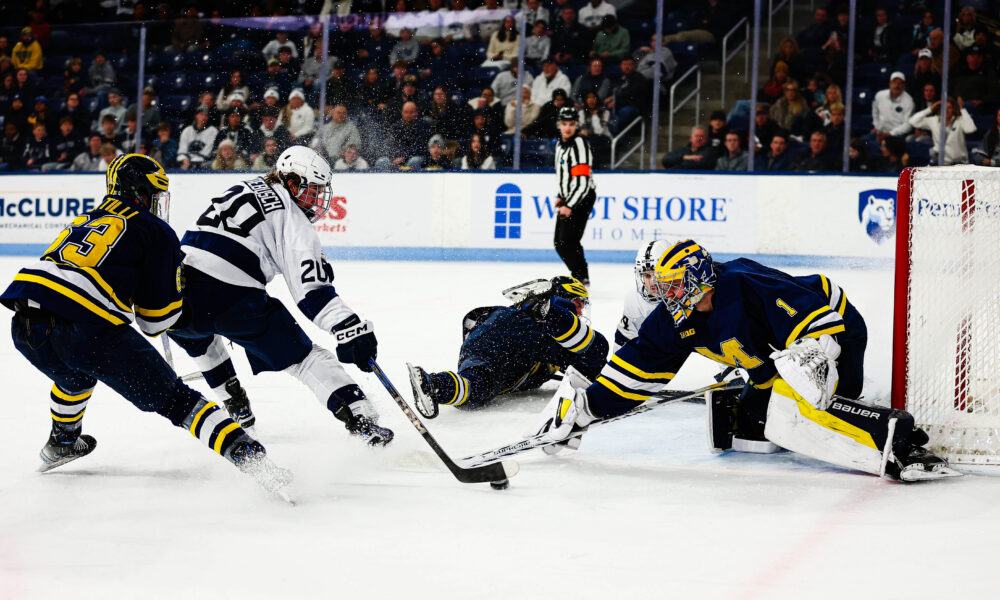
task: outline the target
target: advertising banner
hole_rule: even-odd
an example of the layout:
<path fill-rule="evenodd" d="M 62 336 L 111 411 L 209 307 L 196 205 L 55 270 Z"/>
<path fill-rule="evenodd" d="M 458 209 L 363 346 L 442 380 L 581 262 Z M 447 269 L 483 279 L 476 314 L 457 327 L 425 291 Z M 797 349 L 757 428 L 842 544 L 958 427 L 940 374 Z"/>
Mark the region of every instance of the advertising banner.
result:
<path fill-rule="evenodd" d="M 767 256 L 775 265 L 811 259 L 850 261 L 887 261 L 893 257 L 895 225 L 895 178 L 889 177 L 738 175 L 651 173 L 596 173 L 597 199 L 582 240 L 594 260 L 628 260 L 638 246 L 647 240 L 696 238 L 717 255 Z M 336 256 L 355 258 L 484 260 L 554 260 L 552 240 L 556 219 L 556 182 L 554 173 L 457 173 L 334 174 L 332 210 L 314 226 L 324 247 L 332 249 Z M 30 253 L 45 247 L 70 220 L 97 205 L 103 196 L 103 175 L 44 174 L 0 176 L 0 253 Z M 212 199 L 237 182 L 258 174 L 202 174 L 170 173 L 171 224 L 180 235 L 193 225 Z"/>

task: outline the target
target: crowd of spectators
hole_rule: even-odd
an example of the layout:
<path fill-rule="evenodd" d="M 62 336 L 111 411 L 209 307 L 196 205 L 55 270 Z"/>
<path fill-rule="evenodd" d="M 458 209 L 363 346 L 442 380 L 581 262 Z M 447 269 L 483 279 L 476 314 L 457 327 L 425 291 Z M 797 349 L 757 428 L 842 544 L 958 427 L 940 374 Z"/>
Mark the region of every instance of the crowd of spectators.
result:
<path fill-rule="evenodd" d="M 325 89 L 322 24 L 312 17 L 247 21 L 247 17 L 315 15 L 329 2 L 306 0 L 284 3 L 243 0 L 220 0 L 186 4 L 143 2 L 11 1 L 0 8 L 6 27 L 0 27 L 0 170 L 101 170 L 117 153 L 144 152 L 162 161 L 165 167 L 192 170 L 268 169 L 287 146 L 298 143 L 319 149 L 337 170 L 392 169 L 493 169 L 509 165 L 518 96 L 523 99 L 521 133 L 527 139 L 554 140 L 558 108 L 570 104 L 580 112 L 581 132 L 592 140 L 599 165 L 607 165 L 613 134 L 651 109 L 651 56 L 660 45 L 649 34 L 649 6 L 624 0 L 363 0 L 334 3 L 339 11 L 331 15 Z M 529 35 L 523 89 L 517 90 L 518 13 L 525 14 Z M 147 24 L 147 78 L 138 101 L 136 25 Z M 104 30 L 76 24 L 116 20 Z"/>
<path fill-rule="evenodd" d="M 954 3 L 951 39 L 946 41 L 943 29 L 943 2 L 889 0 L 858 3 L 853 90 L 846 92 L 848 35 L 850 16 L 847 4 L 835 3 L 816 7 L 811 24 L 781 42 L 770 63 L 767 82 L 758 92 L 759 103 L 755 108 L 755 171 L 841 172 L 844 143 L 848 139 L 849 171 L 897 173 L 904 167 L 938 163 L 943 114 L 947 131 L 943 164 L 997 165 L 1000 158 L 1000 87 L 997 83 L 1000 51 L 1000 2 L 965 0 Z M 689 144 L 662 157 L 664 168 L 738 171 L 746 169 L 748 115 L 732 114 L 728 120 L 733 129 L 720 144 L 706 127 L 694 127 Z M 948 98 L 941 98 L 945 44 L 949 46 Z M 849 137 L 846 133 L 845 111 L 850 102 L 853 115 Z M 688 36 L 713 36 L 710 26 L 703 30 L 681 33 Z M 712 115 L 712 123 L 725 123 L 717 119 L 721 114 Z"/>

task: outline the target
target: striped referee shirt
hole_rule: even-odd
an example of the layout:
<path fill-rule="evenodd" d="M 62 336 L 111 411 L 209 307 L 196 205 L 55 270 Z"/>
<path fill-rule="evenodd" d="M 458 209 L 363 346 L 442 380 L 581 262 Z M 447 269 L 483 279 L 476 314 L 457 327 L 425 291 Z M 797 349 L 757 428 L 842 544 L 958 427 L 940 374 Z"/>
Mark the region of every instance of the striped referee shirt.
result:
<path fill-rule="evenodd" d="M 592 176 L 592 166 L 593 158 L 589 142 L 582 136 L 576 134 L 566 141 L 559 141 L 556 146 L 555 153 L 555 166 L 559 181 L 559 196 L 563 198 L 566 206 L 573 208 L 595 188 Z"/>

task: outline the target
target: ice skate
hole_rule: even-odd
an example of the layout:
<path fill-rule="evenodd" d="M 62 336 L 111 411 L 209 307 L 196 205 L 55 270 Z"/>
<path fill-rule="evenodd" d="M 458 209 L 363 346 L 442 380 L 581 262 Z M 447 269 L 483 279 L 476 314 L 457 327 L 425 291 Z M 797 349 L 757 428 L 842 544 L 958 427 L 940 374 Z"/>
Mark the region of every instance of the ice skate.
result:
<path fill-rule="evenodd" d="M 229 394 L 229 398 L 223 401 L 225 407 L 232 419 L 238 423 L 242 428 L 252 435 L 254 433 L 252 429 L 255 424 L 255 416 L 252 412 L 246 392 L 237 378 L 234 377 L 225 384 L 225 390 Z"/>
<path fill-rule="evenodd" d="M 46 472 L 90 453 L 96 448 L 96 439 L 89 435 L 84 434 L 71 441 L 60 441 L 55 434 L 50 434 L 50 438 L 40 452 L 40 458 L 42 462 L 38 469 L 39 472 Z"/>
<path fill-rule="evenodd" d="M 947 460 L 937 456 L 922 446 L 908 446 L 904 453 L 894 454 L 894 460 L 887 465 L 886 475 L 894 479 L 905 482 L 911 482 L 940 479 L 950 477 L 957 477 L 963 474 L 951 468 Z"/>
<path fill-rule="evenodd" d="M 333 413 L 336 418 L 344 423 L 346 428 L 351 434 L 360 437 L 371 447 L 384 446 L 391 442 L 394 436 L 393 431 L 387 428 L 378 426 L 374 417 L 361 411 L 354 413 L 349 405 L 341 405 Z"/>
<path fill-rule="evenodd" d="M 239 470 L 253 478 L 261 487 L 270 492 L 277 493 L 287 500 L 289 499 L 280 490 L 290 484 L 293 479 L 293 473 L 289 470 L 278 466 L 266 456 L 266 451 L 260 443 L 251 440 L 237 443 L 227 457 Z"/>
<path fill-rule="evenodd" d="M 407 367 L 408 371 L 414 398 L 418 412 L 424 417 L 428 419 L 434 419 L 439 413 L 439 407 L 433 398 L 434 391 L 429 377 L 425 371 L 421 368 L 407 363 Z"/>

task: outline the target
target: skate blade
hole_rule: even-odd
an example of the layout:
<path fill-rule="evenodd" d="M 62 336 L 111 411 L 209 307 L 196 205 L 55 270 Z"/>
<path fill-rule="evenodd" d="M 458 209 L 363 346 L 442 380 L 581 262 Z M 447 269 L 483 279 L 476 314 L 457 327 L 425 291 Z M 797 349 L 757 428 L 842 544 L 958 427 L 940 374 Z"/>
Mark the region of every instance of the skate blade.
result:
<path fill-rule="evenodd" d="M 276 496 L 287 503 L 292 506 L 297 506 L 295 501 L 288 492 L 287 489 L 279 489 L 274 492 Z"/>
<path fill-rule="evenodd" d="M 415 405 L 419 413 L 426 419 L 432 419 L 439 415 L 439 408 L 437 404 L 423 392 L 421 385 L 420 376 L 415 367 L 410 363 L 406 363 L 409 375 Z"/>
<path fill-rule="evenodd" d="M 40 456 L 42 462 L 37 469 L 37 472 L 42 473 L 47 472 L 82 457 L 87 455 L 72 455 L 61 458 L 55 461 L 50 462 Z"/>
<path fill-rule="evenodd" d="M 927 471 L 921 468 L 912 468 L 903 470 L 900 474 L 900 481 L 909 482 L 928 481 L 963 476 L 963 473 L 946 466 L 940 466 L 930 471 Z"/>

